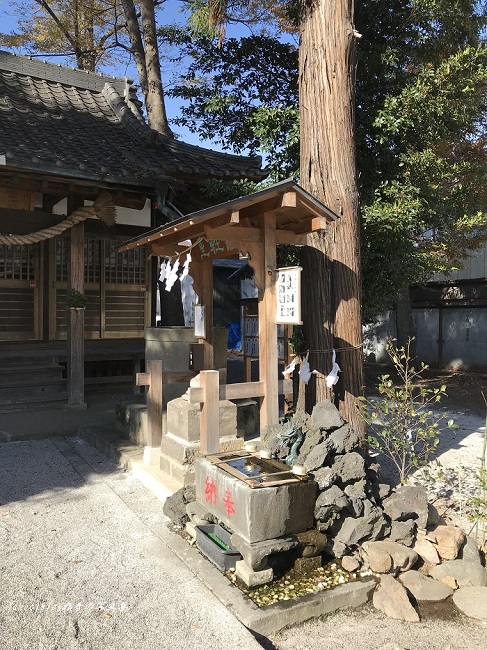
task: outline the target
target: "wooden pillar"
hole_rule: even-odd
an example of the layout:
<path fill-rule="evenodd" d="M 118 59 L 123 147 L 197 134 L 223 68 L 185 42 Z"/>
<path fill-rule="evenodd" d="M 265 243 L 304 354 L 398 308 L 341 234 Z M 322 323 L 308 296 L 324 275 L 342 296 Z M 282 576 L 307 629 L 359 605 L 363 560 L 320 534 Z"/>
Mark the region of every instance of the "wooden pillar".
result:
<path fill-rule="evenodd" d="M 214 370 L 213 327 L 213 267 L 211 257 L 205 257 L 200 261 L 192 263 L 193 271 L 194 287 L 199 299 L 199 305 L 205 306 L 205 339 L 199 339 L 199 343 L 203 343 L 204 349 L 204 370 Z"/>
<path fill-rule="evenodd" d="M 164 408 L 163 387 L 164 380 L 163 371 L 163 364 L 162 360 L 149 360 L 147 363 L 146 373 L 137 372 L 135 376 L 135 382 L 136 386 L 148 386 L 146 398 L 147 408 L 147 429 L 148 433 L 145 443 L 143 460 L 146 465 L 157 464 L 160 459 L 160 449 L 163 431 L 162 422 L 162 417 Z"/>
<path fill-rule="evenodd" d="M 84 309 L 70 309 L 68 321 L 68 343 L 67 376 L 68 408 L 87 409 L 84 397 Z M 84 293 L 84 222 L 70 228 L 70 249 L 68 275 L 68 291 L 72 289 Z M 73 200 L 68 202 L 68 213 L 79 207 L 79 201 L 76 206 Z"/>
<path fill-rule="evenodd" d="M 264 382 L 265 387 L 260 412 L 260 419 L 261 427 L 278 424 L 279 418 L 278 387 L 278 358 L 276 313 L 277 309 L 276 294 L 276 218 L 275 213 L 264 213 L 262 221 L 263 256 L 260 262 L 261 267 L 260 282 L 262 290 L 259 296 L 258 312 L 259 320 L 259 370 L 260 380 Z"/>

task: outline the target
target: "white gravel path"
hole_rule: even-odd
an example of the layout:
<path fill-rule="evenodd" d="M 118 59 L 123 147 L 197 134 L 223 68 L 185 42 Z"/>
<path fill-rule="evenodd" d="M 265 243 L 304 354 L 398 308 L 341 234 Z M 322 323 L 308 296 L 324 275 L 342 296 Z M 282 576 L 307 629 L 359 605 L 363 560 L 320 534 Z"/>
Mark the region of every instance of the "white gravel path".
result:
<path fill-rule="evenodd" d="M 134 478 L 83 442 L 74 438 L 0 444 L 0 641 L 2 650 L 190 650 L 224 650 L 236 647 L 253 650 L 261 647 L 249 632 L 164 544 L 162 531 L 167 521 L 162 512 L 162 503 Z"/>

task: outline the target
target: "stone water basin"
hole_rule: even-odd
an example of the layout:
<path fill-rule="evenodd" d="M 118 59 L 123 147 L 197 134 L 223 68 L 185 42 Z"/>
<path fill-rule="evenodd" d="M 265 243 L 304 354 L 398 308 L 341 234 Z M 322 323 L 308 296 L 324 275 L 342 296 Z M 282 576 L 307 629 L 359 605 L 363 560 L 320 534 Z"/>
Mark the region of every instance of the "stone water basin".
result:
<path fill-rule="evenodd" d="M 222 464 L 216 464 L 207 458 L 198 458 L 195 462 L 196 501 L 248 544 L 275 539 L 305 531 L 312 527 L 317 486 L 313 481 L 296 478 L 285 465 L 276 469 L 274 461 L 256 462 L 257 458 L 242 453 L 241 457 L 248 466 L 248 473 L 240 477 L 223 469 Z M 266 476 L 271 464 L 276 472 L 280 469 L 284 474 L 274 473 L 276 481 L 264 480 L 257 486 L 251 487 L 245 480 L 259 478 L 258 470 L 250 468 L 250 464 L 260 467 L 260 480 L 263 472 Z M 227 460 L 234 461 L 238 454 L 228 454 Z M 286 470 L 290 477 L 285 478 Z M 221 461 L 226 460 L 220 455 Z"/>

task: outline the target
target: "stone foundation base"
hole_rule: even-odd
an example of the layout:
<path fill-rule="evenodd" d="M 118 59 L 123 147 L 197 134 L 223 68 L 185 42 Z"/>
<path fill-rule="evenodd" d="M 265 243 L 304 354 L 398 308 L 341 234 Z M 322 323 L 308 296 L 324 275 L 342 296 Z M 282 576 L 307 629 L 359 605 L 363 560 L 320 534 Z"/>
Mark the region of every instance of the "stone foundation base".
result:
<path fill-rule="evenodd" d="M 190 404 L 185 398 L 178 398 L 168 403 L 167 408 L 167 432 L 162 438 L 161 444 L 160 469 L 182 487 L 195 483 L 194 461 L 200 454 L 200 407 L 196 404 Z M 237 437 L 237 406 L 228 400 L 221 400 L 219 409 L 220 415 L 220 448 L 222 452 L 239 450 L 243 448 L 243 439 Z"/>
<path fill-rule="evenodd" d="M 269 568 L 258 571 L 254 571 L 243 561 L 236 561 L 236 567 L 235 572 L 237 577 L 243 581 L 249 588 L 259 586 L 273 581 L 273 569 Z"/>

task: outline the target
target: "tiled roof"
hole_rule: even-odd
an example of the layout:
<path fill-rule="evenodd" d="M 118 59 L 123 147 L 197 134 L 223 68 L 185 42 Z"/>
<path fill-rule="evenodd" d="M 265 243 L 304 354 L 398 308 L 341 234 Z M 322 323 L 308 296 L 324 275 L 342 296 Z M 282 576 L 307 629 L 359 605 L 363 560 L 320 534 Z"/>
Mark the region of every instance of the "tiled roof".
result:
<path fill-rule="evenodd" d="M 131 80 L 111 77 L 64 67 L 0 51 L 0 153 L 7 166 L 70 177 L 148 187 L 165 178 L 211 178 L 231 179 L 246 178 L 259 180 L 265 176 L 260 168 L 261 159 L 257 157 L 243 157 L 220 153 L 164 137 L 149 128 L 140 111 L 141 104 L 137 98 Z"/>

